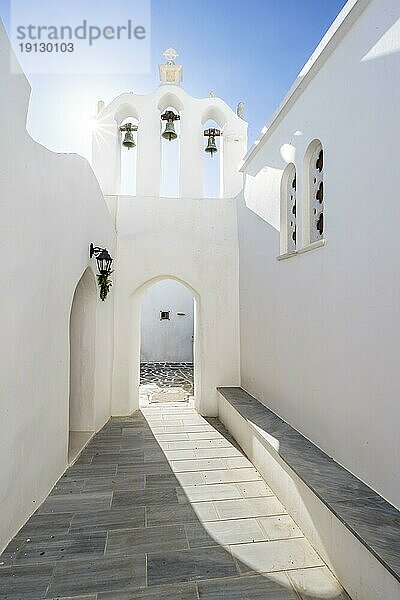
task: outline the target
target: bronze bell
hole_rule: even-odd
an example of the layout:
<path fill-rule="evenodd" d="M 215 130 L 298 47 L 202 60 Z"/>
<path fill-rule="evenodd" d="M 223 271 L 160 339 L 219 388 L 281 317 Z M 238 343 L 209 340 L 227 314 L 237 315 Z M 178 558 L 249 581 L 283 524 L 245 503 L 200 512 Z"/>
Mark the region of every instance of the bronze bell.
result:
<path fill-rule="evenodd" d="M 214 135 L 210 135 L 208 138 L 208 143 L 205 149 L 205 152 L 211 154 L 212 157 L 213 155 L 213 154 L 218 152 L 218 148 L 215 140 L 215 136 Z"/>
<path fill-rule="evenodd" d="M 134 148 L 136 145 L 133 135 L 132 129 L 131 131 L 130 129 L 125 132 L 125 134 L 124 139 L 122 143 L 123 146 L 129 149 Z"/>
<path fill-rule="evenodd" d="M 165 131 L 162 134 L 162 138 L 166 139 L 170 141 L 174 140 L 178 137 L 176 131 L 175 132 L 174 121 L 169 119 L 166 123 Z"/>

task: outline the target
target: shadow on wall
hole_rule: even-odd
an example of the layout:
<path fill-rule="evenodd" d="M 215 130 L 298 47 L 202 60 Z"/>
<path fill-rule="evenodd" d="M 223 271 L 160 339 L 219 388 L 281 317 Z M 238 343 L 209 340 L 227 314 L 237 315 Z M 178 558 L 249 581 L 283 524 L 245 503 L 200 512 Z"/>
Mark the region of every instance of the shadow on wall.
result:
<path fill-rule="evenodd" d="M 259 171 L 256 175 L 246 175 L 243 196 L 243 205 L 259 217 L 279 231 L 280 227 L 280 206 L 282 178 L 286 164 L 280 157 L 276 160 L 279 166 L 266 166 Z"/>
<path fill-rule="evenodd" d="M 385 19 L 385 25 L 370 29 L 374 36 L 374 41 L 369 40 L 367 46 L 361 59 L 361 62 L 366 62 L 384 58 L 393 57 L 400 52 L 400 17 L 394 13 L 396 11 L 387 11 L 385 15 L 384 11 L 380 11 L 380 20 Z M 384 26 L 385 31 L 381 33 Z M 399 61 L 399 57 L 397 55 L 397 62 Z"/>
<path fill-rule="evenodd" d="M 256 228 L 259 235 L 265 236 L 267 242 L 268 237 L 268 245 L 265 249 L 265 256 L 269 257 L 269 250 L 268 248 L 271 244 L 271 239 L 276 247 L 276 253 L 270 255 L 275 259 L 279 255 L 280 239 L 280 194 L 277 192 L 277 213 L 278 223 L 275 224 L 276 218 L 270 219 L 265 210 L 254 205 L 249 205 L 243 194 L 239 195 L 236 200 L 238 212 L 239 232 L 239 240 L 242 235 L 242 243 L 251 244 L 251 238 L 244 241 L 246 233 L 245 231 L 244 218 L 252 220 L 252 226 Z M 279 190 L 282 174 L 282 170 L 279 173 Z M 254 236 L 255 240 L 258 236 Z"/>

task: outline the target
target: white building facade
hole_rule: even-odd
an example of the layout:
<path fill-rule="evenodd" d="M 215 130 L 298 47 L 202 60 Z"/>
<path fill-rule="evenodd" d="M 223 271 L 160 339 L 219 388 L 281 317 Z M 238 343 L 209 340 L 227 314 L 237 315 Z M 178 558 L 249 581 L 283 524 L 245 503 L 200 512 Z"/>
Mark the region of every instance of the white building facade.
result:
<path fill-rule="evenodd" d="M 194 299 L 194 340 L 195 400 L 197 409 L 204 415 L 217 416 L 217 386 L 239 382 L 238 242 L 235 197 L 243 187 L 243 177 L 238 167 L 247 147 L 247 123 L 219 98 L 194 99 L 180 85 L 182 67 L 169 60 L 167 65 L 160 65 L 161 85 L 150 95 L 122 94 L 105 107 L 101 102 L 93 137 L 93 166 L 114 219 L 117 236 L 115 303 L 115 346 L 112 403 L 114 414 L 126 414 L 138 409 L 140 353 L 141 311 L 143 296 L 152 285 L 163 280 L 173 280 L 185 286 Z M 204 128 L 211 119 L 221 132 L 218 156 L 208 160 L 220 160 L 220 198 L 203 198 L 205 137 Z M 130 151 L 123 147 L 124 134 L 119 128 L 128 120 L 137 125 L 136 142 L 136 196 L 121 196 L 121 154 Z M 164 143 L 180 144 L 179 198 L 164 198 L 160 196 L 162 147 Z M 161 138 L 165 123 L 160 117 L 168 109 L 179 115 L 180 139 L 169 142 Z M 153 320 L 154 328 L 151 337 L 156 343 L 160 323 Z M 164 69 L 169 69 L 174 83 L 164 82 Z M 153 312 L 161 310 L 158 301 L 149 310 Z"/>
<path fill-rule="evenodd" d="M 250 151 L 241 167 L 246 177 L 244 194 L 239 201 L 241 348 L 241 369 L 242 385 L 392 503 L 400 508 L 400 474 L 389 457 L 400 456 L 400 440 L 398 436 L 399 405 L 396 390 L 400 384 L 397 345 L 400 328 L 399 283 L 397 276 L 397 238 L 389 232 L 399 215 L 396 185 L 387 174 L 395 169 L 400 152 L 400 139 L 393 129 L 398 123 L 398 87 L 391 74 L 399 69 L 399 9 L 397 1 L 348 3 L 305 68 L 256 145 Z M 296 216 L 287 208 L 291 197 L 295 196 Z M 293 216 L 296 220 L 297 242 L 292 244 Z M 322 235 L 316 227 L 322 211 L 324 217 Z M 296 190 L 287 190 L 296 176 Z M 322 151 L 322 165 L 317 164 Z"/>

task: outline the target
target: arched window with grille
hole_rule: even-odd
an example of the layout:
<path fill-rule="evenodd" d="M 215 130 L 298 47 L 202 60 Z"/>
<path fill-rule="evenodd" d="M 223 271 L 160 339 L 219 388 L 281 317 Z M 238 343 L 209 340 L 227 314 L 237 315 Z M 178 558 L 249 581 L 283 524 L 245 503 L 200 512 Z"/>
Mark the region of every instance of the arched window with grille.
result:
<path fill-rule="evenodd" d="M 310 231 L 309 242 L 312 243 L 324 239 L 324 230 L 325 226 L 324 219 L 324 151 L 321 142 L 316 140 L 310 145 L 309 160 L 309 223 Z"/>
<path fill-rule="evenodd" d="M 297 248 L 297 184 L 296 169 L 294 163 L 289 163 L 283 173 L 281 191 L 281 254 L 295 252 Z"/>

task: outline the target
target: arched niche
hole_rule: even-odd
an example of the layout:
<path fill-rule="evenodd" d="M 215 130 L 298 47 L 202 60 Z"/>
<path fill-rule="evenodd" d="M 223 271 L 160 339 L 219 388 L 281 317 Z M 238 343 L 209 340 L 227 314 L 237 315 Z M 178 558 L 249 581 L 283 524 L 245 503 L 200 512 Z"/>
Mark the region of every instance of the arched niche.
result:
<path fill-rule="evenodd" d="M 69 331 L 70 349 L 69 388 L 69 462 L 75 458 L 91 436 L 95 428 L 95 356 L 97 288 L 95 278 L 91 269 L 87 267 L 76 287 L 71 305 Z"/>

